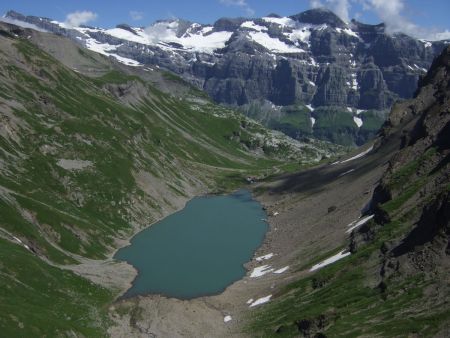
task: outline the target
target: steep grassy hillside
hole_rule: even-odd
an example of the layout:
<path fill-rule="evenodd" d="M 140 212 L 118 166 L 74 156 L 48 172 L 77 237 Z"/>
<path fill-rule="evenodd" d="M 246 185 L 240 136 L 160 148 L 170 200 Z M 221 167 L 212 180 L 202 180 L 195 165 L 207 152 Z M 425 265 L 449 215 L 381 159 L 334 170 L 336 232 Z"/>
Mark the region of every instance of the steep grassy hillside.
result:
<path fill-rule="evenodd" d="M 39 336 L 104 336 L 108 325 L 105 310 L 119 291 L 95 284 L 63 268 L 66 264 L 73 266 L 91 259 L 106 259 L 121 242 L 138 230 L 170 212 L 182 207 L 189 198 L 199 193 L 227 191 L 244 183 L 247 175 L 264 176 L 283 169 L 286 165 L 310 163 L 331 155 L 337 148 L 321 142 L 302 144 L 268 131 L 258 124 L 232 111 L 215 106 L 200 93 L 187 88 L 182 99 L 164 93 L 141 77 L 124 73 L 105 59 L 88 52 L 79 53 L 75 59 L 63 62 L 88 65 L 105 62 L 105 67 L 98 65 L 95 78 L 88 77 L 69 68 L 31 42 L 36 40 L 36 34 L 44 34 L 36 41 L 47 41 L 45 34 L 2 24 L 0 31 L 0 239 L 0 332 L 8 337 Z M 53 53 L 63 59 L 67 53 Z M 52 48 L 59 49 L 58 38 Z M 160 87 L 170 88 L 170 84 L 164 83 Z"/>

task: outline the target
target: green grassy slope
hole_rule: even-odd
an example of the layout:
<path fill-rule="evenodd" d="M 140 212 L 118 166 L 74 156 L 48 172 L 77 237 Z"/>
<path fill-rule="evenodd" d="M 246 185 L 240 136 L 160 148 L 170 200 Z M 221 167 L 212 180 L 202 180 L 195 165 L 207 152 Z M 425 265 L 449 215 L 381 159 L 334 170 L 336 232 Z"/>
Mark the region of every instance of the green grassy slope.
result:
<path fill-rule="evenodd" d="M 34 55 L 30 63 L 42 77 L 13 65 L 4 66 L 7 77 L 22 85 L 18 88 L 8 88 L 9 101 L 21 96 L 27 99 L 19 100 L 20 105 L 12 108 L 13 121 L 17 119 L 13 137 L 2 138 L 3 152 L 7 169 L 0 178 L 1 184 L 8 192 L 13 201 L 6 199 L 1 203 L 8 212 L 2 213 L 4 227 L 19 236 L 35 236 L 37 242 L 42 235 L 25 223 L 46 224 L 48 229 L 40 229 L 63 250 L 93 258 L 103 258 L 116 232 L 129 228 L 129 223 L 135 221 L 130 199 L 138 195 L 156 207 L 159 197 L 146 194 L 136 183 L 134 172 L 145 171 L 157 179 L 170 183 L 179 195 L 183 195 L 184 184 L 189 184 L 179 167 L 183 163 L 187 172 L 199 165 L 242 170 L 255 170 L 268 168 L 281 162 L 263 156 L 257 157 L 241 148 L 239 141 L 232 140 L 233 133 L 249 134 L 245 130 L 240 132 L 240 121 L 236 118 L 227 119 L 216 117 L 205 110 L 215 108 L 207 105 L 194 107 L 189 103 L 171 98 L 135 79 L 115 73 L 99 79 L 91 80 L 61 67 L 30 44 L 21 41 L 16 44 L 23 56 Z M 135 107 L 123 104 L 98 84 L 113 83 L 131 83 L 148 88 L 148 95 Z M 61 159 L 84 161 L 89 165 L 83 170 L 71 170 L 57 165 Z M 52 248 L 47 245 L 35 246 L 51 259 Z M 32 215 L 31 220 L 12 210 L 28 210 Z M 101 240 L 90 241 L 91 236 L 98 236 Z"/>
<path fill-rule="evenodd" d="M 69 272 L 50 266 L 39 258 L 32 255 L 24 248 L 0 238 L 0 324 L 2 337 L 46 337 L 67 336 L 72 332 L 78 336 L 93 337 L 104 337 L 108 321 L 106 314 L 106 309 L 113 296 L 111 292 Z"/>
<path fill-rule="evenodd" d="M 278 119 L 271 120 L 269 124 L 271 128 L 279 130 L 288 135 L 292 137 L 310 137 L 312 134 L 312 124 L 310 118 L 310 111 L 305 107 L 301 105 L 296 106 L 291 106 L 285 107 L 281 109 L 282 117 Z"/>
<path fill-rule="evenodd" d="M 115 247 L 117 238 L 125 238 L 156 219 L 199 191 L 226 191 L 244 182 L 245 175 L 267 175 L 289 162 L 316 160 L 333 149 L 327 145 L 325 150 L 306 144 L 305 149 L 283 137 L 274 135 L 261 126 L 230 110 L 216 106 L 194 91 L 183 100 L 163 93 L 140 78 L 114 71 L 94 80 L 69 69 L 31 43 L 22 29 L 13 34 L 4 30 L 0 36 L 0 254 L 0 332 L 8 337 L 39 336 L 82 336 L 99 337 L 106 334 L 106 309 L 118 290 L 107 290 L 61 268 L 64 264 L 74 264 L 84 258 L 105 259 Z"/>
<path fill-rule="evenodd" d="M 304 105 L 300 104 L 282 107 L 273 106 L 270 102 L 256 102 L 240 107 L 245 114 L 259 121 L 272 129 L 279 130 L 292 137 L 298 139 L 309 138 L 313 137 L 317 139 L 324 140 L 345 146 L 360 146 L 375 138 L 376 134 L 386 119 L 386 112 L 371 110 L 357 113 L 355 108 L 350 111 L 347 107 L 331 106 L 314 107 L 314 112 Z M 360 129 L 353 120 L 354 115 L 361 118 L 364 123 Z M 315 123 L 313 127 L 311 117 L 315 118 Z"/>

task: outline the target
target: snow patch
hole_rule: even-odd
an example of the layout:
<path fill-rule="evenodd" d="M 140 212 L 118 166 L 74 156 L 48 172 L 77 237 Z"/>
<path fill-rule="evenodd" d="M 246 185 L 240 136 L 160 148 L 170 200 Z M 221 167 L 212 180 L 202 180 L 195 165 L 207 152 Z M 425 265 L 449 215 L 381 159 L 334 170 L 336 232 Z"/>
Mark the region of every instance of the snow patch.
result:
<path fill-rule="evenodd" d="M 105 34 L 121 39 L 133 42 L 144 44 L 149 44 L 149 40 L 147 36 L 142 31 L 136 30 L 136 34 L 134 34 L 130 31 L 119 28 L 112 28 L 114 29 L 109 29 L 104 31 Z"/>
<path fill-rule="evenodd" d="M 314 117 L 310 117 L 311 122 L 312 126 L 312 128 L 313 128 L 316 122 L 316 119 Z"/>
<path fill-rule="evenodd" d="M 253 30 L 261 32 L 262 31 L 267 31 L 268 29 L 269 28 L 259 25 L 256 24 L 252 21 L 247 21 L 243 23 L 242 23 L 240 27 L 242 28 L 246 28 L 253 29 Z"/>
<path fill-rule="evenodd" d="M 358 128 L 362 128 L 361 127 L 363 124 L 363 120 L 360 118 L 355 116 L 354 115 L 353 120 L 358 127 Z"/>
<path fill-rule="evenodd" d="M 315 30 L 322 31 L 328 28 L 328 25 L 326 24 L 322 24 L 317 26 L 316 25 Z"/>
<path fill-rule="evenodd" d="M 263 276 L 268 273 L 273 271 L 274 269 L 269 265 L 265 265 L 258 267 L 254 268 L 251 274 L 250 275 L 251 278 L 257 278 Z"/>
<path fill-rule="evenodd" d="M 214 28 L 213 26 L 207 26 L 202 29 L 202 34 L 206 34 L 212 31 Z"/>
<path fill-rule="evenodd" d="M 343 30 L 344 33 L 348 35 L 353 36 L 359 39 L 359 35 L 354 31 L 348 28 L 347 28 Z"/>
<path fill-rule="evenodd" d="M 258 306 L 259 305 L 269 302 L 272 296 L 273 295 L 268 295 L 268 296 L 257 299 L 257 300 L 250 304 L 250 307 Z"/>
<path fill-rule="evenodd" d="M 331 164 L 339 164 L 344 163 L 355 160 L 356 159 L 363 157 L 369 153 L 373 150 L 373 146 L 371 146 L 371 147 L 364 151 L 348 159 L 341 161 L 337 161 Z"/>
<path fill-rule="evenodd" d="M 86 48 L 87 48 L 95 52 L 105 55 L 109 55 L 109 51 L 117 50 L 116 49 L 117 46 L 108 44 L 106 43 L 100 43 L 96 40 L 91 38 L 87 39 L 86 38 L 85 44 L 86 42 Z"/>
<path fill-rule="evenodd" d="M 123 57 L 116 54 L 111 54 L 107 54 L 112 57 L 113 57 L 118 61 L 129 66 L 138 67 L 143 65 L 138 62 L 138 61 L 128 58 Z"/>
<path fill-rule="evenodd" d="M 113 53 L 110 52 L 115 51 L 116 51 L 116 48 L 121 45 L 113 45 L 106 43 L 100 43 L 96 40 L 91 38 L 87 39 L 86 38 L 85 44 L 86 42 L 86 48 L 93 51 L 109 57 L 113 57 L 118 61 L 129 66 L 142 66 L 140 63 L 135 60 L 128 58 L 123 57 Z"/>
<path fill-rule="evenodd" d="M 246 303 L 246 304 L 250 304 L 254 301 L 252 297 L 251 299 L 249 299 Z"/>
<path fill-rule="evenodd" d="M 253 41 L 254 41 L 272 52 L 277 53 L 302 53 L 306 52 L 303 49 L 293 46 L 287 44 L 276 38 L 271 38 L 267 33 L 261 32 L 250 32 L 249 34 Z"/>
<path fill-rule="evenodd" d="M 303 27 L 305 28 L 296 29 L 292 31 L 292 33 L 287 34 L 288 38 L 292 41 L 297 40 L 299 40 L 309 45 L 310 41 L 311 31 L 309 28 L 307 28 Z"/>
<path fill-rule="evenodd" d="M 414 67 L 419 70 L 423 72 L 427 72 L 427 69 L 421 67 L 416 64 L 414 64 Z"/>
<path fill-rule="evenodd" d="M 187 49 L 202 52 L 208 53 L 212 53 L 214 50 L 224 48 L 226 43 L 230 38 L 233 33 L 229 32 L 221 31 L 223 32 L 216 32 L 206 35 L 197 34 L 184 37 L 178 39 L 174 42 L 180 43 L 182 45 Z"/>
<path fill-rule="evenodd" d="M 320 269 L 335 262 L 348 256 L 352 253 L 348 252 L 345 252 L 345 250 L 344 250 L 333 256 L 328 258 L 321 262 L 313 266 L 310 270 L 310 272 Z"/>
<path fill-rule="evenodd" d="M 305 105 L 312 113 L 314 110 L 314 109 L 311 104 L 307 105 Z"/>
<path fill-rule="evenodd" d="M 347 226 L 350 228 L 346 230 L 346 233 L 350 233 L 351 232 L 355 229 L 361 226 L 366 223 L 373 218 L 374 218 L 375 215 L 369 215 L 371 216 L 367 216 L 361 219 L 351 223 Z"/>
<path fill-rule="evenodd" d="M 274 256 L 274 254 L 272 253 L 271 253 L 261 256 L 255 258 L 257 262 L 258 261 L 268 260 Z"/>
<path fill-rule="evenodd" d="M 310 59 L 310 63 L 309 63 L 310 65 L 315 67 L 319 67 L 318 63 L 316 62 L 314 58 L 311 57 Z"/>
<path fill-rule="evenodd" d="M 295 25 L 295 21 L 287 17 L 278 18 L 270 17 L 263 17 L 262 20 L 263 20 L 270 23 L 276 24 L 283 27 L 294 27 Z"/>
<path fill-rule="evenodd" d="M 346 175 L 354 171 L 355 171 L 355 169 L 351 169 L 339 175 L 338 177 L 341 177 Z"/>
<path fill-rule="evenodd" d="M 232 320 L 232 317 L 229 315 L 228 315 L 224 317 L 224 323 L 226 323 Z"/>
<path fill-rule="evenodd" d="M 425 48 L 429 48 L 432 47 L 432 43 L 428 41 L 423 39 L 419 39 L 419 41 L 423 43 Z"/>
<path fill-rule="evenodd" d="M 276 274 L 281 274 L 288 270 L 289 268 L 289 266 L 286 266 L 282 268 L 274 271 L 272 272 Z"/>
<path fill-rule="evenodd" d="M 154 24 L 146 29 L 138 28 L 133 28 L 136 34 L 120 28 L 115 28 L 106 30 L 78 27 L 72 27 L 85 35 L 91 32 L 101 32 L 110 36 L 127 41 L 138 43 L 144 45 L 157 45 L 161 48 L 167 50 L 172 50 L 176 48 L 167 44 L 172 43 L 176 43 L 182 46 L 182 49 L 208 53 L 212 53 L 216 49 L 225 47 L 225 43 L 231 38 L 232 32 L 212 32 L 213 26 L 207 26 L 194 33 L 193 32 L 195 27 L 197 30 L 200 25 L 194 23 L 186 32 L 183 36 L 177 38 L 177 32 L 179 24 L 178 21 L 162 21 Z M 86 44 L 92 45 L 90 49 L 96 48 L 95 44 L 102 45 L 93 39 L 89 38 L 90 42 Z M 97 52 L 105 52 L 105 49 L 101 46 L 97 46 Z"/>

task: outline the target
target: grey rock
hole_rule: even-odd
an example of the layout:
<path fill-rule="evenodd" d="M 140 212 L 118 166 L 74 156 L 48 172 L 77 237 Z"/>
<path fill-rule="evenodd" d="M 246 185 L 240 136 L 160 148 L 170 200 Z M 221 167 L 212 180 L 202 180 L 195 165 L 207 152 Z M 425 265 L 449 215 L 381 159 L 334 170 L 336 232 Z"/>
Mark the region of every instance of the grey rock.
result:
<path fill-rule="evenodd" d="M 101 30 L 89 31 L 85 35 L 74 29 L 66 29 L 52 23 L 50 19 L 27 16 L 14 12 L 8 12 L 7 17 L 31 23 L 56 34 L 67 36 L 85 47 L 87 37 L 116 47 L 115 54 L 135 60 L 146 65 L 155 65 L 175 73 L 199 88 L 205 90 L 216 102 L 236 106 L 247 105 L 253 102 L 269 101 L 276 105 L 285 106 L 301 103 L 316 106 L 349 107 L 382 111 L 391 107 L 395 100 L 412 98 L 419 80 L 435 58 L 449 42 L 444 41 L 432 42 L 420 41 L 403 34 L 388 35 L 384 24 L 368 25 L 354 20 L 347 24 L 329 10 L 314 9 L 288 17 L 297 26 L 279 25 L 267 19 L 223 18 L 216 21 L 209 32 L 201 33 L 206 36 L 215 32 L 232 32 L 231 36 L 223 48 L 210 53 L 191 50 L 175 42 L 161 42 L 157 44 L 146 45 L 113 37 Z M 256 33 L 266 33 L 268 37 L 279 40 L 287 45 L 304 51 L 286 53 L 271 51 L 250 37 Z M 182 20 L 177 20 L 176 37 L 184 37 L 201 32 L 205 26 Z M 120 25 L 122 29 L 134 32 L 132 27 Z M 306 39 L 298 39 L 299 32 L 310 37 Z M 247 21 L 252 21 L 253 25 L 240 26 Z M 281 18 L 276 15 L 270 15 L 272 19 Z"/>
<path fill-rule="evenodd" d="M 319 25 L 322 24 L 328 24 L 334 27 L 344 27 L 345 23 L 335 14 L 331 11 L 327 9 L 323 8 L 316 8 L 318 9 L 313 9 L 294 15 L 290 17 L 294 20 L 303 23 L 307 23 Z"/>

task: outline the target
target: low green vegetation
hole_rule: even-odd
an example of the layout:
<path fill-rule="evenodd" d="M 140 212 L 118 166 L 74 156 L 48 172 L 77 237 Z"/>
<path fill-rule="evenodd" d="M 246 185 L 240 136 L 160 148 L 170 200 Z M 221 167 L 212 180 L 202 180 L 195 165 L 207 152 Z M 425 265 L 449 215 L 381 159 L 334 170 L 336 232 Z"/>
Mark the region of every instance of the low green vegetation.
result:
<path fill-rule="evenodd" d="M 441 304 L 431 302 L 424 304 L 424 293 L 427 288 L 433 287 L 434 281 L 421 275 L 399 279 L 393 278 L 386 282 L 373 280 L 372 271 L 378 268 L 380 262 L 377 253 L 383 241 L 391 239 L 398 231 L 405 232 L 405 227 L 400 223 L 391 223 L 377 235 L 377 240 L 348 257 L 316 272 L 309 276 L 289 285 L 275 295 L 276 299 L 260 309 L 255 309 L 246 332 L 269 337 L 288 337 L 321 333 L 329 337 L 348 337 L 371 336 L 396 337 L 417 334 L 421 336 L 431 336 L 439 330 L 439 323 L 449 315 L 450 311 Z M 312 261 L 308 266 L 314 265 Z"/>
<path fill-rule="evenodd" d="M 70 272 L 51 266 L 22 247 L 0 238 L 0 320 L 1 336 L 6 337 L 48 337 L 67 336 L 69 332 L 87 337 L 104 337 L 108 325 L 107 308 L 113 298 L 112 292 Z"/>
<path fill-rule="evenodd" d="M 429 159 L 436 154 L 436 148 L 429 148 L 424 154 L 410 162 L 399 168 L 395 168 L 395 170 L 391 175 L 389 183 L 389 187 L 393 189 L 400 189 L 404 187 L 406 183 L 411 182 L 411 180 L 416 178 L 416 174 L 419 167 L 424 166 Z"/>
<path fill-rule="evenodd" d="M 117 70 L 113 70 L 103 75 L 103 76 L 91 79 L 96 85 L 100 86 L 108 84 L 126 84 L 127 82 L 134 81 L 138 81 L 142 82 L 142 81 L 139 77 L 135 76 L 127 75 Z"/>
<path fill-rule="evenodd" d="M 403 205 L 419 192 L 419 190 L 432 178 L 432 173 L 427 173 L 431 168 L 426 169 L 431 158 L 436 154 L 437 150 L 434 148 L 429 148 L 424 154 L 400 167 L 394 169 L 389 178 L 387 185 L 395 197 L 389 201 L 382 205 L 383 210 L 392 215 L 396 213 Z M 424 168 L 422 171 L 422 175 L 417 174 L 421 172 L 420 168 Z"/>
<path fill-rule="evenodd" d="M 359 146 L 364 144 L 375 137 L 386 118 L 387 111 L 368 110 L 357 113 L 353 108 L 351 112 L 347 107 L 331 106 L 327 106 L 315 107 L 313 111 L 303 104 L 299 103 L 294 105 L 281 107 L 275 106 L 269 102 L 265 101 L 255 101 L 240 108 L 246 115 L 259 121 L 263 124 L 275 130 L 279 130 L 296 139 L 304 139 L 312 137 L 322 140 L 331 142 L 345 146 Z M 353 118 L 356 116 L 362 120 L 363 124 L 359 129 Z M 315 122 L 313 126 L 311 118 L 314 118 Z"/>
<path fill-rule="evenodd" d="M 0 85 L 4 92 L 0 97 L 2 127 L 0 135 L 0 209 L 0 268 L 1 302 L 0 334 L 8 337 L 69 336 L 101 337 L 106 335 L 107 319 L 105 311 L 117 292 L 106 290 L 65 269 L 63 265 L 76 264 L 85 258 L 105 259 L 115 247 L 117 238 L 124 238 L 162 216 L 162 211 L 175 209 L 179 200 L 191 198 L 194 191 L 227 192 L 245 184 L 247 176 L 266 177 L 290 164 L 309 163 L 340 148 L 324 143 L 309 145 L 303 150 L 285 138 L 273 134 L 259 124 L 232 110 L 214 105 L 201 93 L 189 87 L 185 98 L 174 98 L 141 79 L 115 70 L 97 78 L 90 78 L 69 69 L 25 39 L 1 35 L 0 39 L 7 47 L 0 52 Z M 180 86 L 186 84 L 165 73 L 161 77 Z M 81 51 L 77 57 L 89 57 L 89 53 Z"/>
<path fill-rule="evenodd" d="M 350 256 L 287 285 L 274 295 L 273 301 L 251 312 L 248 325 L 246 329 L 249 334 L 266 337 L 291 337 L 295 336 L 358 337 L 362 336 L 401 337 L 417 336 L 424 337 L 433 337 L 449 318 L 450 310 L 444 296 L 429 291 L 442 288 L 442 278 L 424 271 L 411 273 L 399 272 L 388 261 L 394 257 L 385 254 L 389 247 L 398 243 L 409 234 L 420 217 L 422 208 L 427 204 L 432 203 L 437 196 L 426 196 L 422 189 L 436 174 L 431 159 L 436 153 L 436 149 L 430 148 L 422 156 L 394 169 L 388 174 L 386 182 L 394 194 L 393 198 L 379 207 L 390 216 L 387 224 L 379 225 L 373 219 L 362 227 L 361 232 L 366 234 L 366 239 L 358 243 Z M 301 271 L 307 270 L 316 263 L 337 253 L 342 247 L 319 256 L 297 269 Z M 382 272 L 385 263 L 393 272 L 387 273 Z"/>
<path fill-rule="evenodd" d="M 361 145 L 374 138 L 382 126 L 386 119 L 387 111 L 379 111 L 369 110 L 362 112 L 357 116 L 363 120 L 363 124 L 359 130 L 356 140 L 356 145 Z"/>
<path fill-rule="evenodd" d="M 312 124 L 310 118 L 310 111 L 305 107 L 301 105 L 295 106 L 282 107 L 282 118 L 271 120 L 268 126 L 274 129 L 279 130 L 288 135 L 294 138 L 307 137 L 312 135 Z"/>
<path fill-rule="evenodd" d="M 316 123 L 314 127 L 314 136 L 320 139 L 324 139 L 331 140 L 332 142 L 348 146 L 354 144 L 354 138 L 358 131 L 356 124 L 354 123 L 352 114 L 344 110 L 346 108 L 330 107 L 319 107 L 314 111 L 314 115 L 316 118 Z"/>

